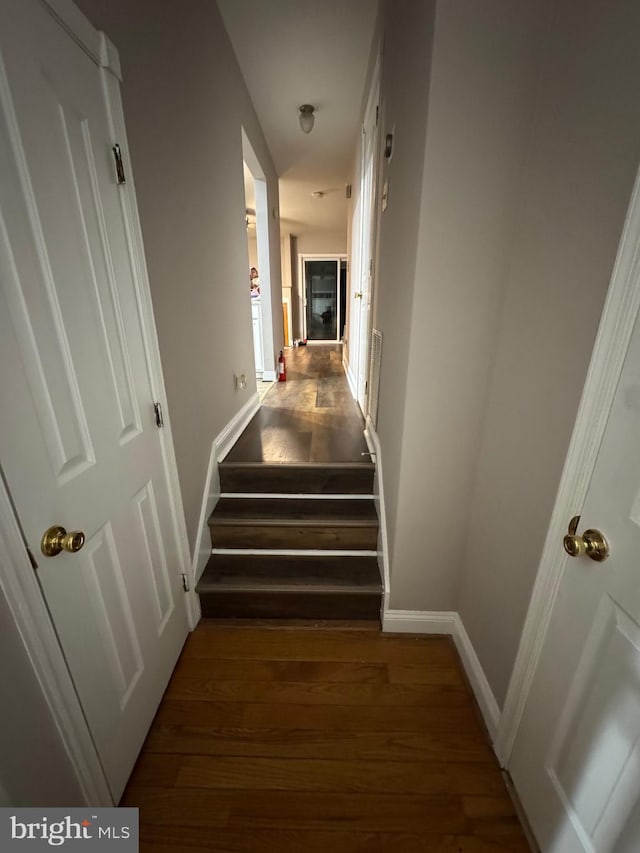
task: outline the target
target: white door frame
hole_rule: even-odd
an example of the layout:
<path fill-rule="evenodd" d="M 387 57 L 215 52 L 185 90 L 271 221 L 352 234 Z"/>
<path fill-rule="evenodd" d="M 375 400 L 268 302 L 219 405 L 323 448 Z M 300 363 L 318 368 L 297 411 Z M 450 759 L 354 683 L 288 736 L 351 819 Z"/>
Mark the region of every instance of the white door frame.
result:
<path fill-rule="evenodd" d="M 342 317 L 340 307 L 340 268 L 343 261 L 348 263 L 348 255 L 344 253 L 314 254 L 308 254 L 304 253 L 298 255 L 299 270 L 298 275 L 301 286 L 303 339 L 307 339 L 307 314 L 306 316 L 307 302 L 306 282 L 305 273 L 305 262 L 317 260 L 334 260 L 338 262 L 337 290 L 337 317 L 336 338 L 324 340 L 311 341 L 307 342 L 312 345 L 319 344 L 340 343 L 339 331 Z"/>
<path fill-rule="evenodd" d="M 640 305 L 640 170 L 637 175 L 582 395 L 528 611 L 497 734 L 495 748 L 501 764 L 508 768 L 514 744 L 539 660 L 567 560 L 563 547 L 563 539 L 569 518 L 581 514 Z"/>
<path fill-rule="evenodd" d="M 257 259 L 260 283 L 260 315 L 262 354 L 262 381 L 273 381 L 277 378 L 275 358 L 275 342 L 277 338 L 275 331 L 275 319 L 273 315 L 272 279 L 269 226 L 269 215 L 270 203 L 266 176 L 245 130 L 241 127 L 242 151 L 243 160 L 253 178 L 255 198 Z"/>
<path fill-rule="evenodd" d="M 63 654 L 34 571 L 30 564 L 13 508 L 4 484 L 0 478 L 0 543 L 6 546 L 6 559 L 0 567 L 0 581 L 54 720 L 70 758 L 88 806 L 111 806 L 113 802 Z M 142 324 L 142 333 L 154 399 L 163 403 L 164 427 L 159 434 L 165 471 L 168 483 L 171 514 L 180 562 L 179 571 L 191 579 L 189 547 L 166 397 L 133 178 L 128 164 L 126 185 L 122 194 L 123 212 L 130 238 Z M 121 78 L 118 52 L 103 33 L 96 31 L 71 0 L 39 0 L 103 71 L 106 97 L 113 138 L 119 144 L 126 164 L 131 163 L 125 130 L 119 85 Z M 200 618 L 199 600 L 192 587 L 183 597 L 189 624 L 192 630 Z"/>

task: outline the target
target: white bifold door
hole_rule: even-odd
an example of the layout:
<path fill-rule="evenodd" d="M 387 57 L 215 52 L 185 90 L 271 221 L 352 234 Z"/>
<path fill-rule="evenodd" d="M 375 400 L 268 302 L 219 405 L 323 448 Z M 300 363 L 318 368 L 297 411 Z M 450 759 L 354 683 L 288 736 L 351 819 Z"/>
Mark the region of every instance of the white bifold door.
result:
<path fill-rule="evenodd" d="M 132 231 L 130 186 L 118 184 L 112 147 L 116 142 L 112 110 L 118 103 L 116 78 L 98 65 L 39 0 L 1 0 L 0 5 L 0 419 L 0 461 L 28 545 L 37 562 L 36 574 L 113 797 L 119 799 L 188 631 L 179 566 L 180 533 L 175 518 L 161 435 L 155 421 L 149 324 L 140 283 L 141 274 Z M 40 549 L 43 532 L 55 525 L 85 534 L 84 546 L 75 553 L 81 537 L 57 542 L 68 547 L 55 556 L 45 556 Z"/>

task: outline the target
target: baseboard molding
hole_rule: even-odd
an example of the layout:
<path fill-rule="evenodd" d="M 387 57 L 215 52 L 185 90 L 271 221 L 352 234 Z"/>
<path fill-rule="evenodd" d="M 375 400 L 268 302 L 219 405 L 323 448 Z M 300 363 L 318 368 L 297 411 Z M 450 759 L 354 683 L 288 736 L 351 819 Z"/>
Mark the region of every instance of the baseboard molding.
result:
<path fill-rule="evenodd" d="M 218 471 L 219 458 L 218 453 L 217 439 L 213 440 L 211 448 L 198 526 L 198 530 L 192 563 L 192 576 L 194 587 L 199 580 L 205 568 L 211 553 L 211 540 L 208 525 L 208 520 L 215 507 L 220 496 L 220 483 Z"/>
<path fill-rule="evenodd" d="M 364 435 L 370 452 L 372 460 L 375 464 L 374 489 L 374 501 L 379 521 L 378 548 L 378 561 L 381 572 L 383 587 L 382 616 L 388 611 L 390 588 L 388 541 L 384 492 L 383 466 L 380 442 L 370 417 L 367 417 Z"/>
<path fill-rule="evenodd" d="M 456 612 L 456 628 L 453 638 L 463 663 L 468 678 L 470 682 L 492 742 L 495 743 L 501 716 L 501 711 L 470 639 L 459 615 Z"/>
<path fill-rule="evenodd" d="M 397 633 L 426 634 L 443 634 L 453 636 L 456 629 L 456 618 L 458 614 L 454 612 L 438 611 L 417 611 L 394 609 L 388 609 L 383 614 L 382 626 L 384 632 Z"/>
<path fill-rule="evenodd" d="M 387 609 L 383 614 L 383 632 L 421 634 L 439 634 L 450 635 L 453 639 L 480 709 L 492 743 L 495 743 L 501 712 L 473 646 L 458 613 L 454 611 L 418 611 Z"/>
<path fill-rule="evenodd" d="M 222 461 L 231 449 L 250 420 L 256 414 L 260 407 L 260 402 L 257 390 L 223 429 L 214 440 L 214 443 L 217 447 L 218 461 Z M 267 371 L 263 373 L 263 381 L 272 381 L 264 379 Z"/>
<path fill-rule="evenodd" d="M 343 366 L 348 384 L 354 400 L 357 399 L 357 390 L 356 381 L 349 364 L 345 362 L 343 357 Z"/>
<path fill-rule="evenodd" d="M 212 442 L 204 488 L 196 540 L 191 567 L 193 585 L 197 584 L 205 568 L 211 553 L 211 545 L 208 520 L 221 494 L 220 482 L 218 471 L 218 463 L 223 460 L 251 419 L 260 408 L 260 401 L 256 391 L 251 397 L 229 422 Z"/>
<path fill-rule="evenodd" d="M 263 370 L 262 375 L 262 381 L 275 381 L 278 376 L 276 370 Z"/>

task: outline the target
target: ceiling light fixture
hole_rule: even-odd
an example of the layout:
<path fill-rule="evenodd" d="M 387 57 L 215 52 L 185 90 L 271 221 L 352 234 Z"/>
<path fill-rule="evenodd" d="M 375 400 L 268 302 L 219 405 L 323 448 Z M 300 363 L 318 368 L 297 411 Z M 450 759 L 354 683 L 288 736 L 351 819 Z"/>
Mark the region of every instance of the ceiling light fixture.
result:
<path fill-rule="evenodd" d="M 304 104 L 299 107 L 299 121 L 302 131 L 306 134 L 310 133 L 314 126 L 315 118 L 314 114 L 315 108 L 309 104 Z"/>
<path fill-rule="evenodd" d="M 314 191 L 310 194 L 315 198 L 323 198 L 325 194 L 324 192 L 320 191 Z"/>

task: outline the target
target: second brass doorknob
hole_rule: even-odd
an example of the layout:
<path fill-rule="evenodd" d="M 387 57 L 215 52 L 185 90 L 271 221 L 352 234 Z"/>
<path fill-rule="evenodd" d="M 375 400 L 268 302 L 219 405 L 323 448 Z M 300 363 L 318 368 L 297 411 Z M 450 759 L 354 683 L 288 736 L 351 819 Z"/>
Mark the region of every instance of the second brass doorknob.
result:
<path fill-rule="evenodd" d="M 57 556 L 62 550 L 72 553 L 76 553 L 83 547 L 85 540 L 85 534 L 81 531 L 72 531 L 68 533 L 64 527 L 58 526 L 51 526 L 44 534 L 41 541 L 41 551 L 46 556 L 52 557 Z"/>
<path fill-rule="evenodd" d="M 609 545 L 605 537 L 599 530 L 593 529 L 588 529 L 581 535 L 577 535 L 577 528 L 580 518 L 579 516 L 574 516 L 569 524 L 568 533 L 564 536 L 563 543 L 564 548 L 567 554 L 572 557 L 577 557 L 585 554 L 593 560 L 600 562 L 606 560 L 610 552 Z"/>

